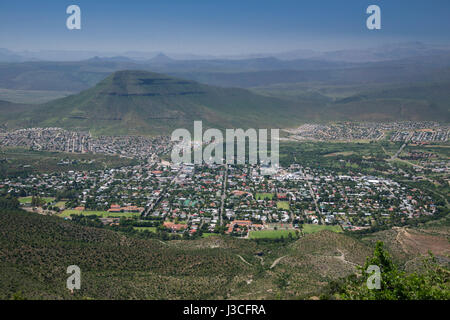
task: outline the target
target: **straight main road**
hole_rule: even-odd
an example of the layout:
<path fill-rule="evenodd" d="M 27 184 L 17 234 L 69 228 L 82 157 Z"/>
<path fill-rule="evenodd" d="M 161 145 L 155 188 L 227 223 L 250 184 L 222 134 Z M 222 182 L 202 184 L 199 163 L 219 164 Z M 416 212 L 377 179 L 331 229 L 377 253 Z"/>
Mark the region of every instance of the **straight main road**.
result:
<path fill-rule="evenodd" d="M 146 211 L 145 209 L 143 216 L 146 217 L 151 213 L 158 203 L 162 200 L 170 186 L 174 183 L 181 173 L 183 168 L 184 167 L 181 167 L 174 178 L 173 178 L 167 186 L 162 190 L 158 199 L 149 206 L 148 207 Z"/>
<path fill-rule="evenodd" d="M 222 226 L 223 224 L 224 205 L 224 204 L 226 197 L 227 178 L 228 176 L 228 165 L 226 164 L 225 163 L 224 168 L 225 168 L 224 179 L 221 197 L 221 205 L 219 213 L 220 213 L 219 222 L 220 220 L 219 225 Z"/>

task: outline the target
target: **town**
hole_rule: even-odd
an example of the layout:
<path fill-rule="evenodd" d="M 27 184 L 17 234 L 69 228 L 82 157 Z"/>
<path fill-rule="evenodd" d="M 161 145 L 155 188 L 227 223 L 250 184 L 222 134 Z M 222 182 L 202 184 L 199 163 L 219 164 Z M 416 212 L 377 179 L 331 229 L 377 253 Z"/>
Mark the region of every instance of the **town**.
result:
<path fill-rule="evenodd" d="M 328 124 L 305 124 L 295 129 L 284 129 L 290 135 L 284 140 L 291 140 L 342 141 L 366 140 L 377 141 L 387 137 L 392 141 L 403 141 L 426 142 L 439 141 L 443 142 L 447 141 L 450 127 L 435 122 L 419 121 L 421 122 L 405 121 L 398 121 L 400 122 L 381 123 L 366 122 L 362 123 L 348 122 L 339 122 Z"/>
<path fill-rule="evenodd" d="M 111 155 L 115 155 L 128 158 L 145 159 L 149 158 L 149 155 L 165 153 L 171 150 L 172 144 L 169 138 L 164 136 L 160 137 L 151 138 L 139 136 L 100 136 L 95 138 L 89 133 L 83 132 L 69 131 L 59 128 L 30 128 L 26 129 L 21 129 L 10 132 L 0 132 L 0 146 L 5 147 L 26 147 L 32 150 L 37 150 L 58 151 L 70 153 L 87 153 Z"/>
<path fill-rule="evenodd" d="M 160 230 L 179 235 L 198 235 L 225 234 L 245 238 L 257 238 L 272 234 L 289 237 L 298 236 L 306 230 L 328 228 L 337 232 L 363 230 L 407 220 L 434 215 L 437 211 L 436 196 L 433 192 L 415 187 L 396 178 L 406 177 L 413 181 L 424 180 L 423 173 L 429 171 L 441 175 L 448 181 L 449 159 L 437 159 L 433 153 L 403 150 L 385 161 L 389 167 L 370 175 L 356 170 L 337 170 L 318 165 L 314 166 L 294 162 L 282 167 L 277 167 L 273 175 L 264 175 L 260 164 L 231 165 L 227 164 L 208 164 L 172 163 L 166 159 L 172 146 L 167 137 L 150 138 L 138 137 L 103 137 L 93 138 L 90 134 L 71 132 L 56 128 L 38 129 L 20 130 L 2 134 L 0 140 L 3 147 L 27 147 L 33 150 L 50 150 L 68 153 L 99 153 L 139 159 L 139 164 L 99 170 L 82 171 L 72 170 L 55 173 L 33 173 L 26 176 L 7 177 L 0 180 L 0 189 L 19 196 L 24 209 L 45 214 L 56 215 L 69 220 L 79 216 L 95 216 L 105 225 L 111 226 L 123 224 L 132 226 L 135 230 L 153 232 Z M 377 140 L 385 134 L 383 130 L 405 130 L 405 124 L 371 126 L 338 124 L 335 135 L 342 135 L 343 131 L 355 133 L 363 127 L 364 135 Z M 410 170 L 393 167 L 392 160 L 395 156 L 395 161 L 414 161 Z M 439 130 L 434 126 L 433 141 L 447 139 L 448 131 Z M 411 142 L 430 141 L 430 135 L 409 134 Z M 310 130 L 330 134 L 332 126 L 326 130 L 319 126 L 304 125 L 302 130 Z M 423 130 L 421 125 L 408 124 L 411 130 Z M 403 141 L 396 132 L 391 139 Z"/>

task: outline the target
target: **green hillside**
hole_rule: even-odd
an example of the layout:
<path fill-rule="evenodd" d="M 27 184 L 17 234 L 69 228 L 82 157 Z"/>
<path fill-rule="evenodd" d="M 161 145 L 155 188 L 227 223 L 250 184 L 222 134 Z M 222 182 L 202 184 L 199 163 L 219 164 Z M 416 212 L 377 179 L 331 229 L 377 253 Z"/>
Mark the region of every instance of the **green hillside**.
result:
<path fill-rule="evenodd" d="M 310 119 L 322 121 L 350 120 L 359 121 L 385 121 L 408 120 L 419 121 L 430 120 L 442 122 L 450 122 L 450 82 L 446 81 L 438 82 L 391 84 L 378 84 L 340 85 L 336 86 L 320 84 L 306 85 L 301 83 L 293 84 L 282 84 L 256 88 L 252 89 L 257 93 L 282 99 L 288 99 L 303 105 L 314 105 L 314 109 L 310 109 L 311 112 L 306 115 Z"/>
<path fill-rule="evenodd" d="M 375 240 L 389 241 L 389 251 L 400 265 L 411 267 L 413 261 L 419 267 L 419 256 L 431 250 L 444 259 L 448 227 L 444 230 L 444 234 L 434 235 L 427 230 L 393 229 L 393 235 L 382 232 L 371 235 L 367 239 L 360 240 L 345 234 L 325 231 L 307 235 L 299 239 L 271 241 L 240 239 L 223 236 L 212 236 L 204 239 L 162 241 L 155 239 L 144 239 L 108 229 L 88 227 L 56 217 L 45 216 L 14 209 L 0 209 L 0 288 L 0 299 L 10 299 L 16 295 L 28 299 L 83 299 L 87 298 L 106 299 L 270 299 L 279 298 L 288 299 L 309 298 L 320 295 L 330 282 L 344 278 L 355 273 L 357 265 L 362 265 L 367 257 L 372 254 Z M 79 266 L 82 273 L 82 289 L 71 295 L 65 286 L 67 277 L 66 269 L 70 264 Z M 402 231 L 400 238 L 394 234 Z M 406 242 L 411 236 L 415 240 Z"/>
<path fill-rule="evenodd" d="M 222 129 L 229 128 L 276 128 L 295 127 L 306 121 L 321 121 L 352 120 L 359 121 L 432 120 L 446 122 L 450 121 L 450 114 L 448 107 L 450 100 L 450 82 L 437 82 L 382 86 L 361 86 L 356 93 L 332 97 L 327 95 L 317 83 L 312 89 L 307 89 L 301 84 L 297 90 L 291 84 L 285 91 L 282 86 L 259 89 L 256 93 L 245 89 L 216 87 L 161 74 L 142 71 L 119 71 L 112 74 L 95 86 L 80 93 L 39 105 L 16 104 L 0 101 L 0 124 L 7 128 L 38 127 L 61 127 L 73 130 L 89 130 L 94 134 L 117 135 L 151 135 L 170 134 L 175 128 L 184 128 L 191 129 L 195 120 L 202 120 L 204 128 L 211 127 Z"/>
<path fill-rule="evenodd" d="M 18 293 L 26 299 L 81 299 L 86 298 L 109 299 L 212 299 L 273 298 L 281 296 L 285 298 L 308 297 L 319 293 L 328 280 L 350 275 L 353 271 L 350 261 L 360 264 L 371 250 L 358 240 L 328 232 L 310 235 L 295 242 L 263 242 L 215 236 L 196 240 L 177 240 L 165 242 L 152 239 L 145 240 L 132 237 L 109 230 L 87 227 L 55 217 L 44 216 L 33 213 L 1 209 L 0 214 L 2 229 L 0 236 L 0 298 L 9 298 Z M 82 289 L 71 295 L 65 287 L 67 276 L 66 269 L 70 264 L 79 266 L 82 273 Z M 281 285 L 279 280 L 289 276 L 289 285 Z M 339 247 L 346 254 L 345 261 L 340 258 Z"/>
<path fill-rule="evenodd" d="M 172 248 L 156 240 L 141 240 L 127 237 L 115 232 L 81 226 L 56 217 L 48 217 L 26 212 L 0 210 L 0 222 L 2 229 L 0 236 L 0 267 L 2 271 L 0 277 L 0 298 L 7 298 L 18 292 L 28 299 L 67 299 L 74 298 L 131 299 L 135 298 L 148 299 L 197 299 L 219 297 L 227 291 L 222 288 L 230 287 L 234 277 L 250 272 L 252 268 L 245 264 L 235 255 L 224 250 L 202 249 L 192 249 L 185 251 L 178 248 Z M 66 268 L 70 265 L 78 265 L 82 272 L 82 290 L 73 297 L 65 287 L 67 277 Z"/>
<path fill-rule="evenodd" d="M 15 103 L 7 101 L 0 100 L 0 128 L 3 128 L 8 123 L 8 119 L 12 118 L 16 118 L 18 117 L 23 113 L 27 111 L 33 110 L 33 109 L 38 106 L 20 103 Z"/>
<path fill-rule="evenodd" d="M 415 84 L 389 87 L 355 95 L 345 98 L 337 100 L 331 107 L 325 110 L 329 118 L 336 119 L 345 119 L 374 121 L 379 120 L 383 121 L 392 120 L 414 120 L 418 121 L 425 120 L 450 121 L 450 82 L 440 82 L 438 83 L 433 83 Z"/>
<path fill-rule="evenodd" d="M 11 121 L 10 126 L 23 127 L 47 127 L 56 126 L 71 129 L 84 129 L 99 134 L 166 134 L 177 128 L 190 128 L 195 120 L 202 120 L 205 127 L 228 128 L 263 128 L 281 126 L 296 125 L 303 116 L 300 104 L 258 95 L 243 89 L 227 88 L 219 88 L 200 84 L 196 82 L 174 78 L 159 74 L 141 71 L 121 71 L 112 74 L 94 87 L 74 95 L 47 103 L 30 112 L 22 114 Z"/>

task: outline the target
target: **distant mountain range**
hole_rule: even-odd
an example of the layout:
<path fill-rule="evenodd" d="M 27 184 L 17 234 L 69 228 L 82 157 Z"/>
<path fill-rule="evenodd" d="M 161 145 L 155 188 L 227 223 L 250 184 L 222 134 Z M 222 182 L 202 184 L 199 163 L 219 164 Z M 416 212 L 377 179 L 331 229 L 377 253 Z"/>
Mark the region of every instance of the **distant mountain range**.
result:
<path fill-rule="evenodd" d="M 142 70 L 167 74 L 216 86 L 248 88 L 278 84 L 295 83 L 319 83 L 329 85 L 372 83 L 406 83 L 430 81 L 445 81 L 450 80 L 450 53 L 440 54 L 376 62 L 357 63 L 352 62 L 327 61 L 311 59 L 301 59 L 285 61 L 274 58 L 258 58 L 239 60 L 174 60 L 165 55 L 160 54 L 151 59 L 143 61 L 135 61 L 126 57 L 118 57 L 103 58 L 95 57 L 87 60 L 70 62 L 46 62 L 40 61 L 28 62 L 0 63 L 0 89 L 78 92 L 91 87 L 114 72 L 122 70 Z"/>
<path fill-rule="evenodd" d="M 401 59 L 417 56 L 424 56 L 450 53 L 450 46 L 442 45 L 433 45 L 415 41 L 413 42 L 406 42 L 386 44 L 370 48 L 321 51 L 313 50 L 306 48 L 283 52 L 263 53 L 259 53 L 235 55 L 217 55 L 201 54 L 179 53 L 166 53 L 155 51 L 151 52 L 137 51 L 115 52 L 109 51 L 69 50 L 14 51 L 0 48 L 0 62 L 50 61 L 77 61 L 86 60 L 98 56 L 106 58 L 123 57 L 136 61 L 145 61 L 163 55 L 175 60 L 243 60 L 273 57 L 282 60 L 313 59 L 327 61 L 360 62 L 371 62 Z"/>
<path fill-rule="evenodd" d="M 0 124 L 7 128 L 39 126 L 52 126 L 88 130 L 100 134 L 167 134 L 175 128 L 192 126 L 193 120 L 203 120 L 205 125 L 220 128 L 262 128 L 295 126 L 307 121 L 359 120 L 376 121 L 409 120 L 432 120 L 448 122 L 450 117 L 450 52 L 442 47 L 434 47 L 415 42 L 367 50 L 337 52 L 317 55 L 305 50 L 280 57 L 253 56 L 242 59 L 190 59 L 180 60 L 161 53 L 137 59 L 126 56 L 94 57 L 80 61 L 33 61 L 21 62 L 21 56 L 8 50 L 0 50 L 0 60 L 17 60 L 13 62 L 0 62 Z M 68 94 L 65 98 L 52 100 Z M 339 55 L 347 59 L 338 59 Z"/>

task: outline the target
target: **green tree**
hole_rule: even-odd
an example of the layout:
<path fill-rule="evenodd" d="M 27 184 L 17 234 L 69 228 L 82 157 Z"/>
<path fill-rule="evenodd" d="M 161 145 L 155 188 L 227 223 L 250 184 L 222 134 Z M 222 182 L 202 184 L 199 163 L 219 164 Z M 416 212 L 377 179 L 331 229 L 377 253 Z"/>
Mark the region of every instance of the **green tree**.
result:
<path fill-rule="evenodd" d="M 5 197 L 0 197 L 0 209 L 15 209 L 19 208 L 19 203 L 18 199 L 9 195 Z"/>
<path fill-rule="evenodd" d="M 423 267 L 420 272 L 408 273 L 401 271 L 398 267 L 392 260 L 388 252 L 385 250 L 382 242 L 378 242 L 375 249 L 372 257 L 367 258 L 365 265 L 358 268 L 361 273 L 361 277 L 357 278 L 349 278 L 347 282 L 343 285 L 340 296 L 344 299 L 369 300 L 450 300 L 450 273 L 449 269 L 438 264 L 432 254 L 423 261 Z M 365 272 L 372 265 L 378 266 L 381 272 L 380 289 L 369 289 L 367 283 L 371 274 Z"/>
<path fill-rule="evenodd" d="M 275 283 L 280 290 L 284 290 L 288 285 L 289 284 L 290 274 L 286 272 L 282 272 L 284 273 L 279 274 L 275 280 Z"/>

